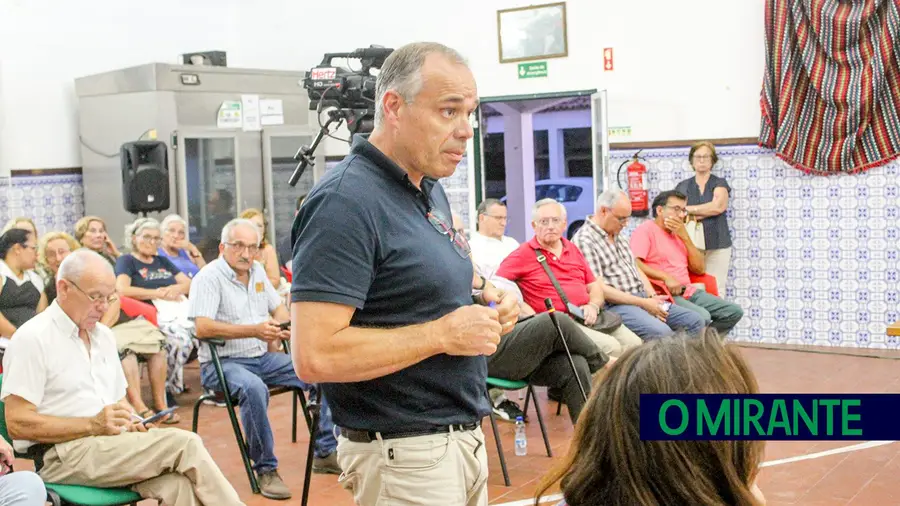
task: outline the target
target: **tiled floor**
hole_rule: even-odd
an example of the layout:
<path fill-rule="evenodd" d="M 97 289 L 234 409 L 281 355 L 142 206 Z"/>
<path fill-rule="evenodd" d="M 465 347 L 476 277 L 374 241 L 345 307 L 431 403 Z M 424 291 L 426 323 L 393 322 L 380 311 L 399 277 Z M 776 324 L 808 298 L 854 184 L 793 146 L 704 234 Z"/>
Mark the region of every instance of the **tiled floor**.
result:
<path fill-rule="evenodd" d="M 769 465 L 761 471 L 760 485 L 770 505 L 865 505 L 877 506 L 900 505 L 900 442 L 800 461 Z M 863 393 L 900 393 L 900 377 L 897 358 L 875 358 L 847 355 L 749 348 L 743 349 L 756 374 L 763 392 L 776 393 L 858 392 Z M 522 504 L 520 500 L 532 498 L 539 478 L 564 455 L 573 430 L 567 415 L 555 416 L 556 404 L 543 401 L 542 407 L 550 434 L 554 456 L 552 460 L 545 455 L 537 422 L 533 414 L 528 425 L 529 453 L 527 457 L 515 457 L 512 446 L 513 425 L 500 422 L 512 487 L 505 487 L 488 420 L 483 427 L 489 442 L 490 477 L 489 484 L 491 505 Z M 214 458 L 248 505 L 279 504 L 251 493 L 224 408 L 203 406 L 201 413 L 201 434 Z M 270 414 L 275 434 L 281 473 L 295 494 L 291 504 L 299 504 L 306 451 L 305 424 L 300 420 L 298 444 L 290 444 L 290 399 L 286 394 L 272 398 Z M 313 475 L 309 505 L 317 506 L 352 506 L 352 498 L 337 484 L 337 477 Z M 770 462 L 852 445 L 847 442 L 772 442 L 767 445 L 765 460 Z M 190 430 L 190 404 L 197 392 L 182 398 L 181 427 Z M 193 363 L 185 377 L 193 385 L 199 385 L 197 365 Z M 538 395 L 545 397 L 541 388 Z"/>

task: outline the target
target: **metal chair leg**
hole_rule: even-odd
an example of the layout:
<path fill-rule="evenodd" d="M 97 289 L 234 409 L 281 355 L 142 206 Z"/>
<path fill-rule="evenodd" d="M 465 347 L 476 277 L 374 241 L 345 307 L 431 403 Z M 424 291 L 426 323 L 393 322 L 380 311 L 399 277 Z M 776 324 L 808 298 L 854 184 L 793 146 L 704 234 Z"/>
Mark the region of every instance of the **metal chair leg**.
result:
<path fill-rule="evenodd" d="M 528 393 L 526 396 L 526 400 L 530 395 L 534 400 L 534 406 L 540 426 L 548 457 L 552 457 L 552 451 L 540 408 L 536 396 L 533 386 L 529 382 L 528 389 Z"/>
<path fill-rule="evenodd" d="M 297 443 L 297 420 L 298 402 L 297 395 L 304 395 L 300 392 L 295 391 L 292 397 L 292 443 Z"/>
<path fill-rule="evenodd" d="M 494 413 L 491 410 L 490 418 L 492 429 L 498 452 L 505 484 L 508 488 L 511 485 L 501 440 Z M 488 401 L 491 402 L 490 396 L 488 394 Z"/>
<path fill-rule="evenodd" d="M 310 402 L 308 405 L 308 410 L 311 423 L 309 426 L 310 438 L 308 446 L 304 483 L 301 502 L 302 506 L 307 506 L 310 487 L 314 455 L 314 450 L 317 428 L 318 417 L 320 406 L 316 403 Z"/>
<path fill-rule="evenodd" d="M 199 415 L 199 411 L 202 404 L 205 400 L 216 397 L 213 394 L 205 394 L 201 395 L 195 403 L 193 408 L 192 423 L 192 432 L 198 433 Z"/>
<path fill-rule="evenodd" d="M 218 379 L 225 395 L 224 398 L 235 436 L 246 472 L 250 481 L 252 492 L 259 495 L 260 490 L 257 478 L 252 468 L 249 457 L 249 452 L 240 427 L 232 400 L 232 395 L 226 382 L 223 369 L 217 353 L 212 347 L 210 347 L 212 358 Z"/>

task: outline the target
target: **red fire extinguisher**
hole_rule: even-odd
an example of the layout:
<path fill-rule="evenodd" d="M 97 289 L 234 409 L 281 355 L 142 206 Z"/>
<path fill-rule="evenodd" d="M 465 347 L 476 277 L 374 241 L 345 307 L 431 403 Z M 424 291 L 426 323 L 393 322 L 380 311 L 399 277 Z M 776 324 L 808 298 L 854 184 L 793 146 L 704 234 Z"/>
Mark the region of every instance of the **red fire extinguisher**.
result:
<path fill-rule="evenodd" d="M 646 217 L 649 213 L 649 198 L 647 174 L 647 166 L 639 161 L 644 158 L 639 157 L 640 150 L 632 157 L 630 164 L 626 167 L 627 181 L 627 188 L 623 187 L 620 176 L 623 168 L 628 161 L 628 159 L 620 165 L 617 175 L 617 182 L 622 189 L 627 191 L 631 201 L 633 217 Z"/>

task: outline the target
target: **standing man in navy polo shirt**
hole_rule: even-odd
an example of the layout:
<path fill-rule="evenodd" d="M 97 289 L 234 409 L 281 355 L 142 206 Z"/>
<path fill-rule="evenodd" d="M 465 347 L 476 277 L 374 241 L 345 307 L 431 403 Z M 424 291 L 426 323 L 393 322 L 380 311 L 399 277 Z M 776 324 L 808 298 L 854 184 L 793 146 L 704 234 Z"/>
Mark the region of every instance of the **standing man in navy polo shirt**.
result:
<path fill-rule="evenodd" d="M 437 180 L 453 174 L 473 133 L 470 118 L 477 105 L 476 84 L 466 62 L 456 51 L 435 43 L 413 43 L 396 50 L 386 60 L 377 79 L 375 127 L 368 139 L 357 135 L 350 154 L 311 190 L 294 223 L 292 306 L 294 366 L 303 380 L 321 384 L 340 432 L 338 450 L 342 483 L 360 505 L 389 504 L 466 506 L 487 505 L 487 460 L 481 420 L 492 411 L 486 395 L 486 357 L 495 351 L 501 335 L 513 329 L 518 315 L 517 300 L 474 274 L 467 240 L 453 229 L 448 198 Z M 480 304 L 473 304 L 472 289 L 481 290 Z"/>

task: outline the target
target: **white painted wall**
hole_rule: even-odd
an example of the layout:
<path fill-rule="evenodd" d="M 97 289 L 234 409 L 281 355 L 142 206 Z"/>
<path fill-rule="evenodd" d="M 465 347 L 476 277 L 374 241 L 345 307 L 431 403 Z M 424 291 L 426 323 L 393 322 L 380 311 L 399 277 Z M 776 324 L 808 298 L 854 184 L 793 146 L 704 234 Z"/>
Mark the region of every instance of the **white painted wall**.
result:
<path fill-rule="evenodd" d="M 410 0 L 299 2 L 292 0 L 156 0 L 152 3 L 123 0 L 90 0 L 82 3 L 57 0 L 3 0 L 0 4 L 0 175 L 11 168 L 46 168 L 80 166 L 76 101 L 72 80 L 81 76 L 154 61 L 176 62 L 179 53 L 220 48 L 228 52 L 229 66 L 297 70 L 316 65 L 324 52 L 348 51 L 374 43 L 394 47 L 413 40 L 436 40 L 456 47 L 470 59 L 482 96 L 548 92 L 602 87 L 610 91 L 610 121 L 615 126 L 632 126 L 633 141 L 756 136 L 759 122 L 758 103 L 764 53 L 762 0 L 567 0 L 569 58 L 549 60 L 548 78 L 518 80 L 515 64 L 498 64 L 496 9 L 530 4 L 528 0 L 458 0 L 450 4 L 415 3 Z M 615 48 L 615 72 L 602 72 L 602 47 Z M 341 148 L 329 142 L 325 148 L 334 154 Z M 425 14 L 424 6 L 437 11 Z"/>

